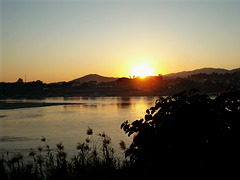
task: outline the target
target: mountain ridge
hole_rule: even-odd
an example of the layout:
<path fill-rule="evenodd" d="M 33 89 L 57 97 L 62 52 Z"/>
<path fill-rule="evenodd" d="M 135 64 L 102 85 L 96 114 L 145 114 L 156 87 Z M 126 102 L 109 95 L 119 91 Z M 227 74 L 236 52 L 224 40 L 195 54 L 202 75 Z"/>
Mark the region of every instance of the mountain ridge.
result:
<path fill-rule="evenodd" d="M 163 75 L 164 78 L 168 78 L 171 79 L 179 77 L 180 78 L 184 78 L 190 76 L 194 74 L 204 73 L 208 74 L 217 73 L 219 74 L 232 73 L 239 71 L 240 71 L 240 68 L 236 68 L 231 70 L 224 69 L 222 68 L 218 68 L 204 67 L 206 68 L 202 68 L 188 71 L 182 71 L 175 73 L 171 73 Z M 110 77 L 104 76 L 97 74 L 90 74 L 74 79 L 67 82 L 75 84 L 80 84 L 91 81 L 96 81 L 97 83 L 106 82 L 110 82 L 115 81 L 119 79 L 119 77 Z"/>
<path fill-rule="evenodd" d="M 204 67 L 206 68 L 202 68 L 189 71 L 183 71 L 175 73 L 169 73 L 171 74 L 162 75 L 166 78 L 175 78 L 179 77 L 182 78 L 195 74 L 204 73 L 208 74 L 217 73 L 219 74 L 232 73 L 239 71 L 240 71 L 240 68 L 236 68 L 231 70 L 224 69 L 222 68 L 218 68 Z"/>
<path fill-rule="evenodd" d="M 90 74 L 83 76 L 79 78 L 77 78 L 68 82 L 71 82 L 69 83 L 80 84 L 91 81 L 96 81 L 98 83 L 105 82 L 109 82 L 117 80 L 118 78 L 113 77 L 109 77 L 103 76 L 96 74 Z"/>

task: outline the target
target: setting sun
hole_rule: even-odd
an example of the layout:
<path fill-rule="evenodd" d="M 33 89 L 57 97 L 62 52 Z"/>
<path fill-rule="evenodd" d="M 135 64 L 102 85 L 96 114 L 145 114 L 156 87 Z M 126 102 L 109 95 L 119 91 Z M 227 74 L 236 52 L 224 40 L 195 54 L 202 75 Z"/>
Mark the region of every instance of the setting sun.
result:
<path fill-rule="evenodd" d="M 147 76 L 152 76 L 154 75 L 154 71 L 152 67 L 146 64 L 139 64 L 135 66 L 132 70 L 131 75 L 136 77 L 141 76 L 139 77 L 143 78 Z"/>

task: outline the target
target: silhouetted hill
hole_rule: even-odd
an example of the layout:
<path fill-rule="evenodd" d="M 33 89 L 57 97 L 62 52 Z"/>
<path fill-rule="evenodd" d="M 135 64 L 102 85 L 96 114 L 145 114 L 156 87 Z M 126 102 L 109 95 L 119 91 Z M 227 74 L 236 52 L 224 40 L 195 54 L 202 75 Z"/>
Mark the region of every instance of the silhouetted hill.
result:
<path fill-rule="evenodd" d="M 240 71 L 240 68 L 235 68 L 237 69 L 230 70 L 229 74 L 230 73 L 235 73 Z"/>
<path fill-rule="evenodd" d="M 240 68 L 235 69 L 231 70 L 229 70 L 218 68 L 200 68 L 202 69 L 198 69 L 191 71 L 184 71 L 176 73 L 174 73 L 168 74 L 163 76 L 166 78 L 174 78 L 178 77 L 182 78 L 193 75 L 194 74 L 198 74 L 203 73 L 207 74 L 218 73 L 218 74 L 233 73 L 239 71 L 240 71 Z"/>
<path fill-rule="evenodd" d="M 181 91 L 196 88 L 202 93 L 207 93 L 216 94 L 228 88 L 240 90 L 240 69 L 227 70 L 223 69 L 204 68 L 198 70 L 181 72 L 181 73 L 170 74 L 165 76 L 150 76 L 143 79 L 141 78 L 120 78 L 104 77 L 96 74 L 92 74 L 67 82 L 62 82 L 46 84 L 39 80 L 31 82 L 24 83 L 21 77 L 16 83 L 0 83 L 0 98 L 37 98 L 52 97 L 59 96 L 57 97 L 74 96 L 124 96 L 149 95 L 165 95 L 169 96 Z"/>
<path fill-rule="evenodd" d="M 109 82 L 117 80 L 119 78 L 107 77 L 101 76 L 97 74 L 91 74 L 84 76 L 80 78 L 75 79 L 71 81 L 68 81 L 74 84 L 81 84 L 85 82 L 94 81 L 96 81 L 98 83 L 105 82 Z"/>

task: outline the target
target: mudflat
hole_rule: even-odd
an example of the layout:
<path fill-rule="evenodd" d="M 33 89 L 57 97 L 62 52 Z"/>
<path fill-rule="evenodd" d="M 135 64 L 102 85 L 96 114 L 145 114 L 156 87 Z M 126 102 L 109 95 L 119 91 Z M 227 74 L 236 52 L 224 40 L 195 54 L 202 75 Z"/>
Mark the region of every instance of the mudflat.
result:
<path fill-rule="evenodd" d="M 6 102 L 0 102 L 0 109 L 2 110 L 13 109 L 24 108 L 41 107 L 49 106 L 64 105 L 69 105 L 71 104 L 72 106 L 72 103 L 53 103 L 37 102 L 12 102 L 14 103 Z M 83 104 L 81 103 L 74 103 L 74 105 L 77 104 Z"/>

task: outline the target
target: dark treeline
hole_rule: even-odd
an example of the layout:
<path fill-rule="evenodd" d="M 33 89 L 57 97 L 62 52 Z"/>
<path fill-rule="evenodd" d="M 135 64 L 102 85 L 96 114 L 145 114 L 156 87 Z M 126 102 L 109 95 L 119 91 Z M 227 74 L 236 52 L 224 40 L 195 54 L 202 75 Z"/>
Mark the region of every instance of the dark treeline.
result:
<path fill-rule="evenodd" d="M 209 74 L 204 73 L 192 75 L 185 78 L 167 78 L 161 75 L 157 76 L 151 76 L 143 78 L 137 77 L 131 78 L 120 78 L 115 81 L 109 82 L 105 82 L 97 83 L 97 81 L 92 81 L 80 83 L 77 83 L 73 81 L 67 82 L 63 82 L 46 84 L 39 80 L 31 82 L 24 83 L 20 77 L 16 83 L 0 83 L 0 98 L 41 98 L 55 96 L 122 96 L 153 95 L 158 96 L 172 95 L 178 92 L 192 88 L 196 88 L 200 90 L 200 93 L 216 94 L 228 88 L 234 88 L 240 90 L 240 70 L 239 72 L 220 74 L 215 73 Z"/>
<path fill-rule="evenodd" d="M 125 159 L 117 159 L 114 153 L 114 149 L 111 146 L 111 138 L 104 133 L 98 134 L 96 139 L 91 128 L 86 131 L 88 136 L 84 142 L 78 143 L 76 148 L 77 152 L 70 161 L 67 158 L 67 154 L 62 143 L 58 143 L 55 151 L 48 146 L 44 137 L 41 139 L 45 144 L 35 150 L 29 151 L 29 158 L 33 160 L 25 162 L 22 154 L 17 154 L 11 158 L 7 153 L 0 156 L 0 175 L 1 179 L 132 179 L 170 179 L 174 178 L 195 179 L 216 179 L 220 178 L 227 179 L 239 179 L 240 145 L 240 91 L 231 90 L 225 91 L 220 94 L 214 99 L 205 94 L 199 94 L 195 88 L 172 96 L 164 97 L 157 99 L 154 106 L 147 109 L 145 117 L 130 123 L 127 120 L 120 126 L 126 134 L 134 138 L 131 144 L 128 148 L 123 141 L 120 141 L 120 146 L 125 155 Z"/>

